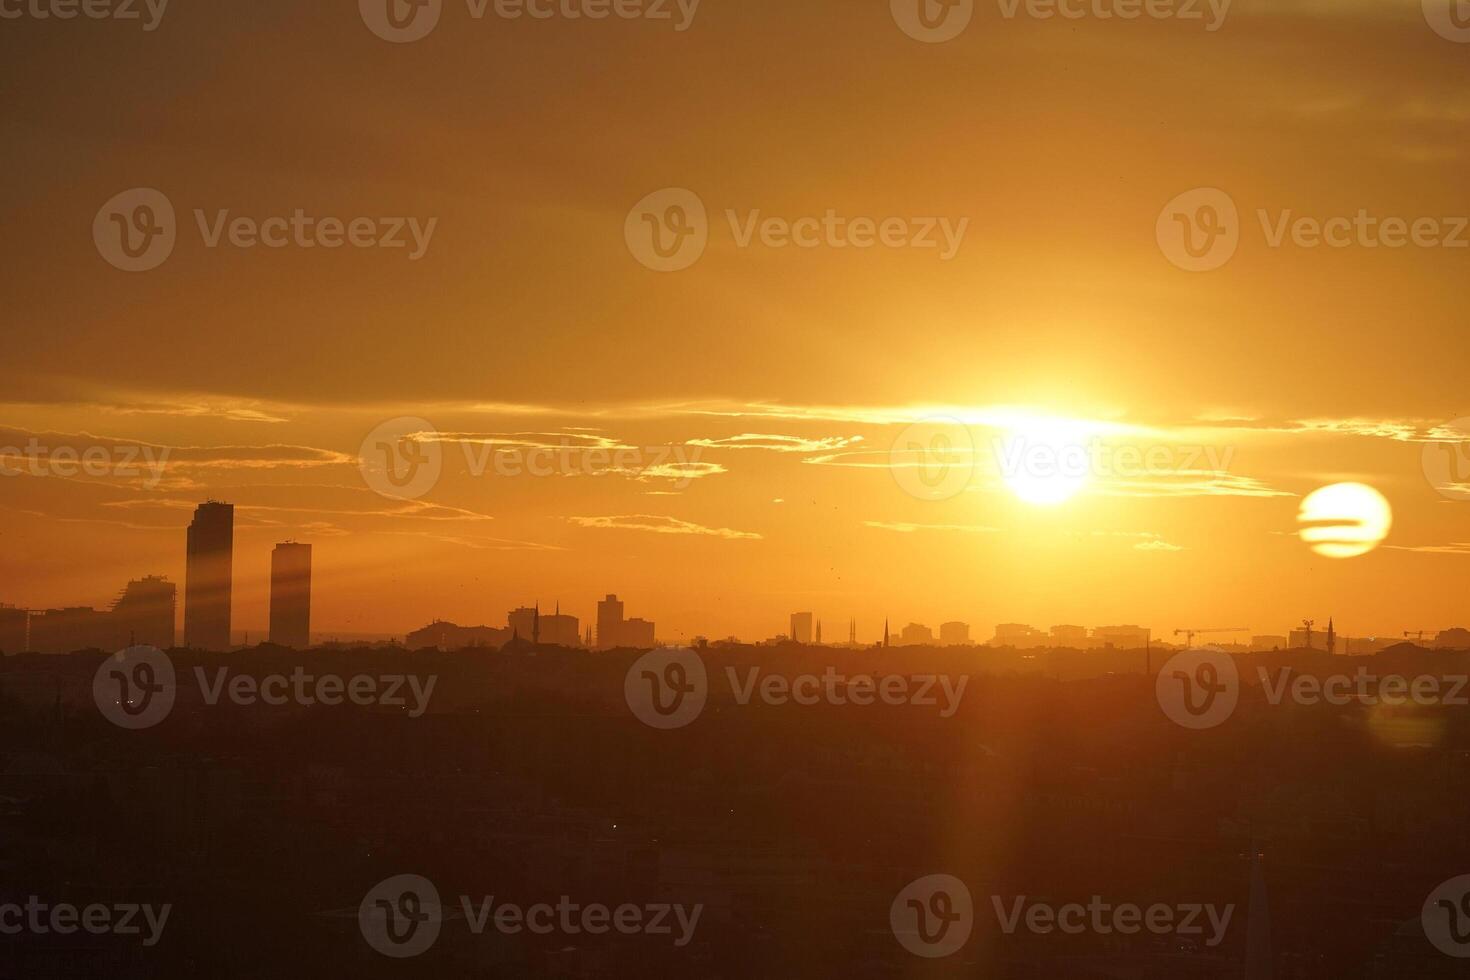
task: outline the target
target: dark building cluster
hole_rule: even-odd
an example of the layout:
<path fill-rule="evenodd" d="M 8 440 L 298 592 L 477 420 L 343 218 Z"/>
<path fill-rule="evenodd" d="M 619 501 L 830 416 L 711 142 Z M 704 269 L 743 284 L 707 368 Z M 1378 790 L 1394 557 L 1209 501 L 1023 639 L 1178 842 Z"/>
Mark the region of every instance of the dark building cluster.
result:
<path fill-rule="evenodd" d="M 84 607 L 31 610 L 0 604 L 0 653 L 32 652 L 54 654 L 85 650 L 115 651 L 139 644 L 166 650 L 176 646 L 177 587 L 163 576 L 150 576 L 130 582 L 109 610 Z M 210 500 L 198 506 L 187 529 L 183 645 L 190 649 L 221 652 L 233 649 L 232 618 L 234 538 L 234 506 Z M 275 644 L 301 650 L 310 646 L 312 545 L 288 541 L 277 545 L 272 553 L 269 641 Z"/>

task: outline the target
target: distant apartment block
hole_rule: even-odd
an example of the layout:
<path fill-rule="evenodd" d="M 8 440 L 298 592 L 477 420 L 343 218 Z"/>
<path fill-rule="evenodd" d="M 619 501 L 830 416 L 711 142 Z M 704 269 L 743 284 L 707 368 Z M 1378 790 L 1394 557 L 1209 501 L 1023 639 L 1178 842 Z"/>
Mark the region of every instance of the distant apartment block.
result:
<path fill-rule="evenodd" d="M 276 545 L 272 553 L 270 611 L 270 643 L 298 650 L 307 649 L 310 645 L 312 554 L 312 545 L 288 541 Z"/>
<path fill-rule="evenodd" d="M 809 612 L 798 612 L 790 615 L 790 638 L 795 642 L 801 644 L 811 644 L 813 640 L 814 615 Z"/>
<path fill-rule="evenodd" d="M 582 639 L 580 631 L 580 623 L 578 617 L 560 613 L 558 608 L 553 614 L 541 617 L 540 643 L 545 644 L 573 648 L 582 647 Z"/>
<path fill-rule="evenodd" d="M 1051 644 L 1059 648 L 1068 648 L 1080 650 L 1088 649 L 1091 645 L 1086 627 L 1071 625 L 1053 625 L 1050 630 Z"/>
<path fill-rule="evenodd" d="M 1028 625 L 1014 623 L 998 624 L 995 629 L 995 635 L 990 645 L 997 647 L 1009 647 L 1017 649 L 1032 649 L 1046 646 L 1049 641 L 1049 635 Z"/>
<path fill-rule="evenodd" d="M 933 631 L 925 625 L 914 623 L 909 623 L 902 630 L 899 637 L 899 645 L 932 645 L 934 641 Z"/>
<path fill-rule="evenodd" d="M 941 624 L 939 637 L 942 645 L 967 645 L 971 644 L 970 626 L 966 623 L 954 621 Z"/>
<path fill-rule="evenodd" d="M 28 651 L 28 625 L 29 615 L 27 610 L 7 605 L 0 605 L 0 653 L 11 655 Z"/>
<path fill-rule="evenodd" d="M 612 593 L 598 604 L 597 646 L 601 649 L 623 648 L 652 648 L 655 644 L 655 623 L 638 618 L 624 620 L 624 604 Z"/>
<path fill-rule="evenodd" d="M 27 613 L 23 610 L 0 608 L 0 649 L 8 653 L 23 650 L 48 654 L 65 654 L 85 650 L 115 652 L 134 645 L 147 645 L 167 650 L 175 644 L 176 586 L 162 577 L 150 576 L 129 582 L 110 610 L 99 610 L 93 607 L 68 607 Z M 4 644 L 17 643 L 15 650 Z M 29 621 L 22 626 L 21 619 L 26 617 Z"/>
<path fill-rule="evenodd" d="M 624 605 L 614 594 L 609 594 L 598 603 L 596 643 L 599 648 L 607 649 L 617 646 L 620 632 L 624 617 Z"/>
<path fill-rule="evenodd" d="M 83 650 L 96 650 L 111 651 L 121 648 L 116 642 L 116 636 L 109 613 L 90 607 L 69 607 L 33 613 L 30 622 L 30 646 L 33 652 L 49 654 L 65 654 Z"/>
<path fill-rule="evenodd" d="M 1133 625 L 1099 627 L 1095 628 L 1092 633 L 1093 646 L 1098 648 L 1127 650 L 1144 649 L 1150 645 L 1151 629 Z"/>
<path fill-rule="evenodd" d="M 197 507 L 187 532 L 187 554 L 184 625 L 185 645 L 195 650 L 224 651 L 231 649 L 232 564 L 233 554 L 233 505 L 210 501 Z"/>
<path fill-rule="evenodd" d="M 507 618 L 508 628 L 513 636 L 527 642 L 568 647 L 580 647 L 582 643 L 579 619 L 575 616 L 560 614 L 559 605 L 554 613 L 541 615 L 538 607 L 522 607 L 511 611 Z"/>
<path fill-rule="evenodd" d="M 1327 646 L 1327 638 L 1324 630 L 1317 630 L 1295 629 L 1290 631 L 1288 639 L 1288 649 L 1308 649 L 1326 652 Z"/>
<path fill-rule="evenodd" d="M 111 611 L 111 625 L 115 636 L 105 649 L 121 649 L 129 646 L 144 645 L 166 650 L 174 646 L 177 598 L 177 586 L 161 576 L 150 576 L 142 579 L 130 581 Z"/>

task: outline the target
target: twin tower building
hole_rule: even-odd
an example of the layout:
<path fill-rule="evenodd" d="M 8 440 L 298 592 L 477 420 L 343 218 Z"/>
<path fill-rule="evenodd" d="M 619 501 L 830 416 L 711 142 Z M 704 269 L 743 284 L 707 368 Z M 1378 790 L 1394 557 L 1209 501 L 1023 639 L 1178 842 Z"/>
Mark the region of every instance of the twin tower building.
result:
<path fill-rule="evenodd" d="M 188 648 L 211 651 L 227 651 L 233 648 L 231 629 L 234 505 L 210 500 L 197 507 L 187 531 L 187 554 L 184 620 L 184 645 Z M 272 553 L 270 607 L 270 643 L 302 650 L 310 646 L 311 567 L 312 545 L 287 541 L 276 545 Z"/>

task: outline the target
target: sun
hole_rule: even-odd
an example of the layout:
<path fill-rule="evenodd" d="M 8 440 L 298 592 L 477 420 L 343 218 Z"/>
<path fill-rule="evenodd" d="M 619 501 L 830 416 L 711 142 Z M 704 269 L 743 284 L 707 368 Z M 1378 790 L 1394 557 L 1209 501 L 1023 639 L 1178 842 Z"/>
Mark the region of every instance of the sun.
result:
<path fill-rule="evenodd" d="M 1018 499 L 1029 504 L 1046 507 L 1057 506 L 1071 499 L 1087 485 L 1091 472 L 1090 457 L 1083 428 L 1077 424 L 1062 420 L 1036 418 L 1013 423 L 1006 428 L 1004 436 L 997 440 L 995 454 L 1002 481 Z"/>
<path fill-rule="evenodd" d="M 1341 483 L 1321 488 L 1306 497 L 1301 504 L 1299 518 L 1301 539 L 1316 553 L 1328 558 L 1341 559 L 1357 557 L 1373 551 L 1388 535 L 1393 523 L 1392 508 L 1386 498 L 1373 487 L 1358 483 Z"/>

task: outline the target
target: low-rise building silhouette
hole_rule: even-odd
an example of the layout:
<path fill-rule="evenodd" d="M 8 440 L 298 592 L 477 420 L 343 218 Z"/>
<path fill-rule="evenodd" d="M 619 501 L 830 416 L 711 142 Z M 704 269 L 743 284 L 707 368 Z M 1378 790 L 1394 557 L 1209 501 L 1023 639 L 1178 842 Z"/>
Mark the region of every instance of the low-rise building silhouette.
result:
<path fill-rule="evenodd" d="M 27 610 L 8 605 L 0 604 L 0 654 L 16 654 L 28 651 L 28 635 L 29 615 Z"/>
<path fill-rule="evenodd" d="M 166 650 L 174 646 L 177 596 L 177 587 L 165 578 L 158 576 L 149 576 L 142 579 L 130 581 L 111 611 L 112 627 L 116 635 L 107 648 L 146 645 Z"/>
<path fill-rule="evenodd" d="M 655 644 L 655 623 L 638 618 L 624 620 L 624 605 L 615 594 L 608 594 L 598 605 L 598 621 L 596 644 L 599 649 L 611 649 L 620 647 L 637 648 L 652 648 Z"/>

